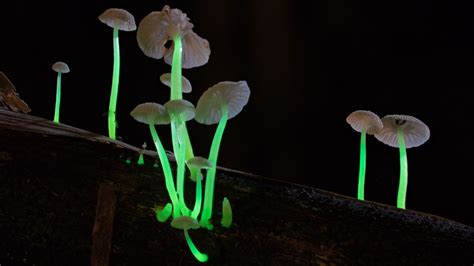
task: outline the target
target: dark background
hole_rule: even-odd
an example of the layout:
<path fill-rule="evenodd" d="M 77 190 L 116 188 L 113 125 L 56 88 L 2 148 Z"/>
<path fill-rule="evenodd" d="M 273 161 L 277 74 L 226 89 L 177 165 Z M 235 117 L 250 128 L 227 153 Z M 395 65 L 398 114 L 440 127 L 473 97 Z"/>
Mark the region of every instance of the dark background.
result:
<path fill-rule="evenodd" d="M 350 196 L 356 196 L 360 137 L 345 121 L 348 114 L 357 109 L 371 110 L 382 116 L 389 114 L 405 114 L 414 116 L 425 122 L 431 129 L 431 139 L 423 146 L 408 150 L 409 167 L 408 208 L 436 214 L 474 226 L 472 182 L 474 175 L 474 126 L 472 97 L 474 65 L 474 25 L 473 6 L 467 0 L 463 3 L 435 4 L 430 1 L 380 1 L 376 2 L 335 0 L 315 1 L 268 0 L 170 1 L 31 1 L 18 0 L 0 2 L 0 67 L 16 86 L 21 96 L 31 107 L 33 115 L 52 119 L 54 110 L 56 74 L 50 67 L 55 61 L 65 61 L 72 71 L 64 75 L 61 108 L 61 122 L 106 135 L 106 120 L 112 73 L 112 30 L 96 18 L 109 7 L 125 8 L 134 15 L 137 23 L 151 11 L 159 11 L 164 4 L 183 10 L 190 18 L 196 33 L 210 41 L 211 55 L 207 65 L 182 72 L 193 84 L 193 93 L 184 97 L 195 103 L 207 88 L 222 80 L 247 80 L 252 92 L 250 101 L 242 113 L 228 122 L 218 162 L 222 166 L 311 186 Z M 118 134 L 126 142 L 139 147 L 145 141 L 152 143 L 146 126 L 135 122 L 128 114 L 138 104 L 151 101 L 165 103 L 169 97 L 169 89 L 159 82 L 159 76 L 171 69 L 163 60 L 155 60 L 145 56 L 138 47 L 135 32 L 120 32 L 121 72 L 118 105 Z M 368 165 L 366 179 L 366 199 L 395 205 L 399 171 L 398 150 L 384 145 L 371 136 L 368 140 Z M 188 125 L 196 155 L 207 155 L 215 128 L 193 122 Z M 171 149 L 169 128 L 160 126 L 159 131 L 167 149 Z"/>

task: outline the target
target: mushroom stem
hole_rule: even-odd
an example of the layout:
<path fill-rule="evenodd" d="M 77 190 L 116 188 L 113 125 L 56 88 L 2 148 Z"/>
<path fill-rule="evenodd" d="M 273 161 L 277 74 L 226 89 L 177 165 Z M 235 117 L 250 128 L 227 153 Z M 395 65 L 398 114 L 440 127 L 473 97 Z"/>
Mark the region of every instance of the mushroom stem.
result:
<path fill-rule="evenodd" d="M 155 215 L 158 221 L 160 222 L 164 222 L 168 219 L 172 212 L 172 205 L 169 203 L 167 203 L 163 209 L 158 211 L 158 209 L 155 214 Z"/>
<path fill-rule="evenodd" d="M 195 201 L 192 213 L 191 212 L 191 217 L 195 219 L 197 219 L 198 216 L 201 210 L 202 200 L 202 179 L 200 174 L 199 173 L 196 182 L 196 186 Z M 198 173 L 200 172 L 199 170 Z"/>
<path fill-rule="evenodd" d="M 173 46 L 174 46 L 172 62 L 171 77 L 171 93 L 170 100 L 182 99 L 182 38 L 178 35 L 173 38 Z M 183 134 L 180 139 L 186 138 L 186 152 L 185 159 L 187 160 L 194 157 L 194 155 L 190 139 L 187 130 L 185 122 L 184 127 Z M 191 176 L 196 177 L 198 176 L 198 172 L 190 168 Z M 172 138 L 175 139 L 176 137 L 172 132 Z M 175 150 L 176 155 L 177 150 Z"/>
<path fill-rule="evenodd" d="M 400 208 L 405 209 L 406 196 L 408 179 L 408 168 L 406 148 L 404 133 L 401 129 L 398 129 L 397 134 L 399 146 L 400 158 L 400 177 L 398 193 L 397 200 L 397 207 Z"/>
<path fill-rule="evenodd" d="M 54 120 L 52 120 L 56 123 L 59 123 L 60 102 L 61 100 L 61 72 L 58 72 L 57 79 L 57 83 L 56 100 L 55 107 Z"/>
<path fill-rule="evenodd" d="M 165 177 L 165 181 L 166 187 L 170 197 L 173 207 L 173 217 L 177 217 L 180 216 L 179 207 L 179 203 L 175 188 L 172 174 L 171 169 L 167 155 L 164 149 L 156 130 L 154 125 L 150 124 L 149 126 L 151 134 L 161 162 L 163 168 L 163 172 Z"/>
<path fill-rule="evenodd" d="M 177 121 L 177 125 L 174 126 L 177 132 L 178 138 L 178 144 L 177 142 L 178 147 L 177 170 L 177 189 L 179 201 L 181 212 L 183 216 L 188 216 L 190 212 L 186 205 L 184 196 L 185 164 L 185 156 L 186 138 L 181 139 L 179 137 L 183 135 L 181 131 L 184 126 L 184 124 L 180 118 L 178 117 Z M 174 122 L 171 123 L 174 124 Z"/>
<path fill-rule="evenodd" d="M 227 122 L 228 114 L 228 110 L 226 106 L 223 106 L 221 110 L 222 110 L 222 116 L 220 120 L 217 128 L 212 142 L 209 157 L 209 161 L 214 165 L 207 172 L 206 179 L 204 201 L 203 207 L 203 211 L 200 222 L 201 226 L 208 228 L 210 231 L 212 228 L 212 224 L 211 226 L 210 221 L 212 214 L 213 200 L 215 177 L 217 164 L 218 154 L 224 130 Z"/>
<path fill-rule="evenodd" d="M 113 43 L 114 55 L 113 72 L 111 92 L 109 105 L 108 120 L 108 125 L 109 137 L 116 140 L 116 107 L 118 91 L 119 82 L 120 66 L 120 57 L 119 40 L 118 33 L 119 29 L 116 27 L 114 27 L 113 32 Z"/>
<path fill-rule="evenodd" d="M 358 184 L 358 199 L 360 200 L 364 200 L 365 181 L 366 163 L 366 130 L 364 127 L 361 132 L 360 153 L 359 177 Z"/>
<path fill-rule="evenodd" d="M 191 251 L 194 256 L 198 261 L 203 263 L 207 261 L 208 259 L 208 255 L 200 252 L 194 244 L 191 239 L 188 233 L 188 230 L 184 230 L 184 233 L 186 241 Z"/>

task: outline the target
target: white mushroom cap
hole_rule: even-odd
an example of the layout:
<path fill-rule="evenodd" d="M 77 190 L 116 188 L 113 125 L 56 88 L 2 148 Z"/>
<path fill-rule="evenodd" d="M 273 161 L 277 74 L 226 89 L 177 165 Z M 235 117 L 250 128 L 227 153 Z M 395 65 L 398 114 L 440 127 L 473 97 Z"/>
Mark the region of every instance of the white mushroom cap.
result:
<path fill-rule="evenodd" d="M 196 109 L 196 115 L 195 119 L 200 123 L 208 125 L 219 123 L 222 116 L 222 107 L 226 106 L 228 110 L 228 119 L 231 119 L 241 112 L 243 108 L 248 102 L 250 94 L 250 90 L 246 81 L 233 82 L 229 81 L 224 81 L 218 83 L 205 91 L 199 100 Z"/>
<path fill-rule="evenodd" d="M 204 157 L 196 156 L 190 159 L 186 162 L 188 166 L 197 168 L 202 169 L 208 169 L 214 167 L 214 164 Z"/>
<path fill-rule="evenodd" d="M 119 30 L 126 31 L 135 31 L 136 27 L 135 20 L 132 14 L 127 11 L 123 9 L 113 8 L 109 8 L 111 9 L 108 9 L 98 17 L 100 21 L 109 26 L 113 28 L 118 28 Z"/>
<path fill-rule="evenodd" d="M 53 70 L 59 73 L 69 73 L 70 71 L 70 70 L 67 64 L 59 61 L 59 62 L 54 63 L 52 67 Z"/>
<path fill-rule="evenodd" d="M 146 55 L 155 59 L 160 59 L 165 56 L 165 62 L 171 65 L 173 51 L 174 45 L 168 49 L 164 46 L 168 40 L 172 40 L 177 35 L 182 37 L 182 68 L 191 68 L 201 66 L 207 63 L 210 55 L 210 50 L 208 41 L 200 37 L 192 31 L 193 25 L 184 13 L 178 9 L 170 9 L 169 6 L 164 6 L 162 11 L 158 11 L 152 12 L 144 18 L 142 20 L 139 25 L 137 35 L 137 40 L 140 48 Z"/>
<path fill-rule="evenodd" d="M 382 118 L 383 128 L 374 135 L 380 141 L 392 147 L 399 147 L 397 135 L 397 132 L 399 129 L 403 131 L 404 135 L 406 148 L 410 148 L 420 146 L 428 140 L 430 136 L 430 131 L 427 125 L 418 119 L 414 117 L 405 115 L 388 115 Z"/>
<path fill-rule="evenodd" d="M 198 229 L 201 227 L 200 226 L 199 222 L 195 219 L 191 217 L 187 216 L 180 216 L 176 218 L 174 218 L 171 222 L 171 226 L 174 228 L 183 230 L 194 229 Z"/>
<path fill-rule="evenodd" d="M 142 123 L 149 124 L 170 124 L 170 118 L 168 113 L 164 106 L 156 103 L 144 103 L 140 104 L 133 109 L 130 114 L 134 119 Z"/>
<path fill-rule="evenodd" d="M 378 115 L 370 111 L 360 110 L 351 113 L 346 119 L 347 123 L 349 123 L 353 129 L 360 133 L 364 128 L 367 134 L 373 135 L 380 130 L 383 126 L 382 122 Z"/>
<path fill-rule="evenodd" d="M 177 99 L 175 100 L 171 100 L 164 104 L 164 106 L 169 114 L 172 115 L 180 115 L 181 119 L 184 121 L 188 121 L 194 118 L 195 116 L 195 110 L 194 105 L 190 102 L 186 100 L 181 99 Z"/>
<path fill-rule="evenodd" d="M 188 79 L 183 76 L 182 77 L 182 92 L 184 93 L 188 93 L 192 92 L 192 89 L 191 84 Z M 171 87 L 171 73 L 165 73 L 160 76 L 160 81 L 165 85 L 169 87 Z"/>

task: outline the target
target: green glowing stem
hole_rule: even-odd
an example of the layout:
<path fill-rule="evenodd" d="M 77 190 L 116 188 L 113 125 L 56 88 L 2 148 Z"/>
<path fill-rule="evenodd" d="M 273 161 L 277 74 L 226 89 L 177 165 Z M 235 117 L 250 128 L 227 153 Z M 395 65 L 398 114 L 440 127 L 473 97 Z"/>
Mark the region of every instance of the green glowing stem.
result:
<path fill-rule="evenodd" d="M 118 91 L 119 84 L 120 64 L 120 56 L 119 41 L 118 32 L 119 30 L 116 26 L 113 30 L 113 41 L 114 57 L 113 72 L 111 92 L 110 99 L 108 115 L 108 125 L 109 137 L 116 140 L 116 107 Z"/>
<path fill-rule="evenodd" d="M 61 72 L 58 72 L 57 79 L 57 83 L 56 100 L 55 107 L 54 120 L 52 120 L 56 123 L 59 123 L 60 102 L 61 100 Z"/>
<path fill-rule="evenodd" d="M 213 200 L 215 177 L 217 164 L 218 154 L 223 134 L 227 121 L 228 115 L 228 111 L 225 106 L 222 110 L 222 117 L 219 123 L 217 128 L 212 142 L 209 156 L 209 160 L 214 166 L 207 171 L 205 189 L 204 201 L 203 208 L 203 212 L 201 216 L 200 224 L 205 227 L 211 230 L 212 226 L 208 223 L 212 215 Z"/>
<path fill-rule="evenodd" d="M 180 216 L 179 207 L 179 203 L 175 188 L 172 174 L 171 169 L 167 155 L 161 142 L 154 125 L 150 124 L 149 126 L 152 137 L 162 165 L 163 171 L 165 177 L 165 181 L 166 187 L 170 197 L 173 207 L 173 217 L 175 218 Z"/>
<path fill-rule="evenodd" d="M 179 151 L 178 155 L 177 166 L 177 188 L 180 207 L 183 216 L 189 216 L 190 211 L 187 207 L 185 202 L 184 191 L 185 169 L 186 166 L 185 161 L 185 156 L 186 138 L 180 139 L 179 136 L 182 136 L 181 128 L 185 126 L 184 125 L 180 118 L 177 118 L 178 123 L 176 127 L 178 138 Z"/>
<path fill-rule="evenodd" d="M 400 177 L 398 193 L 397 200 L 397 207 L 400 208 L 405 209 L 406 197 L 408 178 L 408 168 L 406 148 L 404 134 L 403 132 L 400 128 L 397 133 L 398 139 L 400 159 Z"/>
<path fill-rule="evenodd" d="M 162 210 L 156 211 L 155 215 L 157 220 L 160 222 L 165 222 L 170 216 L 172 212 L 172 205 L 169 203 L 167 203 L 165 207 Z"/>
<path fill-rule="evenodd" d="M 172 62 L 171 77 L 171 93 L 170 100 L 182 99 L 182 41 L 181 36 L 178 35 L 173 38 L 173 44 L 174 46 Z M 186 138 L 186 152 L 185 159 L 188 160 L 194 157 L 192 146 L 189 136 L 187 131 L 186 124 L 184 124 L 184 132 L 180 139 Z M 198 176 L 198 172 L 194 169 L 190 169 L 191 176 L 196 177 Z M 172 139 L 177 137 L 172 135 Z M 175 148 L 175 154 L 178 152 Z"/>
<path fill-rule="evenodd" d="M 200 175 L 198 175 L 196 182 L 196 189 L 195 202 L 193 210 L 190 216 L 196 220 L 201 210 L 202 200 L 202 179 Z"/>
<path fill-rule="evenodd" d="M 365 181 L 366 163 L 366 130 L 367 129 L 363 128 L 361 133 L 360 150 L 360 159 L 359 172 L 358 193 L 358 199 L 360 200 L 364 200 Z"/>
<path fill-rule="evenodd" d="M 143 153 L 140 153 L 139 158 L 137 162 L 138 165 L 144 165 L 144 160 Z"/>
<path fill-rule="evenodd" d="M 186 241 L 192 253 L 196 259 L 200 262 L 206 262 L 208 259 L 208 255 L 200 252 L 194 244 L 191 239 L 188 233 L 188 230 L 184 230 L 184 233 Z"/>

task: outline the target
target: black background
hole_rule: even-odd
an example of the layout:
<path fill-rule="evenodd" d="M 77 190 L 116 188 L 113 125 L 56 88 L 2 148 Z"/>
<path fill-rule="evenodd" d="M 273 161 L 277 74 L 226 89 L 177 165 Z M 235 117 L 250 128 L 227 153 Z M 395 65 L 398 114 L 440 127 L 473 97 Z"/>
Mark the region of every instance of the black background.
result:
<path fill-rule="evenodd" d="M 50 67 L 55 61 L 65 61 L 72 71 L 64 75 L 61 108 L 61 122 L 106 135 L 106 120 L 112 73 L 112 30 L 96 18 L 109 7 L 125 8 L 134 15 L 137 23 L 151 11 L 158 11 L 166 4 L 184 11 L 190 18 L 196 33 L 210 42 L 211 54 L 208 64 L 182 72 L 193 84 L 193 93 L 184 97 L 194 103 L 207 88 L 222 80 L 247 80 L 252 92 L 249 103 L 240 115 L 228 122 L 218 163 L 227 167 L 324 189 L 350 196 L 356 195 L 359 148 L 359 135 L 344 121 L 348 114 L 357 109 L 370 110 L 382 116 L 389 114 L 405 114 L 414 116 L 425 122 L 431 129 L 431 139 L 423 146 L 408 150 L 409 176 L 407 208 L 428 212 L 473 225 L 474 126 L 472 97 L 474 65 L 474 19 L 471 2 L 435 4 L 430 1 L 352 1 L 336 0 L 314 1 L 269 0 L 169 1 L 29 1 L 18 0 L 0 2 L 0 68 L 14 83 L 21 96 L 31 107 L 33 115 L 52 119 L 54 110 L 56 74 Z M 126 142 L 139 147 L 145 141 L 152 143 L 146 126 L 135 122 L 128 114 L 136 105 L 145 102 L 167 102 L 170 90 L 159 82 L 160 75 L 171 70 L 164 61 L 147 58 L 138 47 L 135 32 L 120 32 L 121 72 L 118 105 L 118 134 Z M 366 199 L 395 205 L 399 170 L 398 150 L 387 146 L 370 137 L 368 141 L 368 165 L 366 179 Z M 207 155 L 215 128 L 193 122 L 188 125 L 196 155 Z M 168 127 L 158 127 L 167 149 L 171 149 Z"/>

